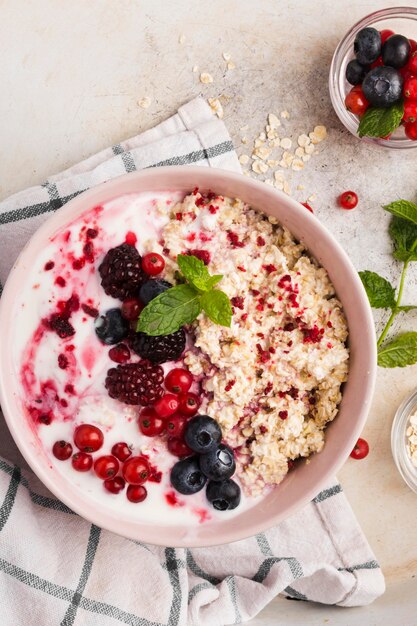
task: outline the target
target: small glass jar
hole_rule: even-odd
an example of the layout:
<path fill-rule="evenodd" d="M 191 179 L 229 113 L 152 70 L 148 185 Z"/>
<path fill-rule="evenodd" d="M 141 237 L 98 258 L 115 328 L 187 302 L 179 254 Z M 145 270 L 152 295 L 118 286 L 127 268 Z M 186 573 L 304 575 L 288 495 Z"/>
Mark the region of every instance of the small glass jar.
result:
<path fill-rule="evenodd" d="M 392 426 L 391 435 L 391 445 L 393 457 L 399 471 L 403 479 L 412 490 L 417 494 L 417 467 L 413 465 L 407 449 L 408 442 L 407 431 L 410 425 L 409 419 L 413 414 L 417 413 L 417 392 L 415 392 L 405 400 L 400 406 L 396 412 Z"/>
<path fill-rule="evenodd" d="M 374 12 L 355 24 L 346 34 L 339 43 L 334 53 L 330 69 L 329 80 L 329 90 L 333 107 L 340 120 L 352 134 L 358 137 L 357 130 L 359 121 L 358 117 L 346 109 L 344 102 L 347 94 L 353 86 L 348 83 L 345 76 L 347 63 L 354 58 L 353 44 L 357 33 L 365 27 L 373 27 L 378 30 L 389 29 L 398 34 L 417 40 L 417 7 L 395 7 Z M 402 125 L 388 139 L 368 137 L 363 137 L 361 140 L 388 148 L 404 149 L 409 148 L 417 148 L 417 142 L 406 137 Z"/>

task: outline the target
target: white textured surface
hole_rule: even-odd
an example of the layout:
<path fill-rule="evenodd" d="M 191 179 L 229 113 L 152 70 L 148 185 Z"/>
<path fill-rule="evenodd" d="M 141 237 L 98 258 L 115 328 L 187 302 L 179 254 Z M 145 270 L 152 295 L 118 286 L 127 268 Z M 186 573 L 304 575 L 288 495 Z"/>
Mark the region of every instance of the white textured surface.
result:
<path fill-rule="evenodd" d="M 293 195 L 302 201 L 315 192 L 315 212 L 347 250 L 358 269 L 374 269 L 395 280 L 398 270 L 391 258 L 386 229 L 388 219 L 379 206 L 398 197 L 416 198 L 415 166 L 417 151 L 395 153 L 361 144 L 343 129 L 331 108 L 327 90 L 327 74 L 333 50 L 348 27 L 367 13 L 391 5 L 386 0 L 364 2 L 353 0 L 348 4 L 329 0 L 289 2 L 242 0 L 187 1 L 113 0 L 2 0 L 0 32 L 0 83 L 3 87 L 0 102 L 0 198 L 42 180 L 100 149 L 146 129 L 201 91 L 207 97 L 223 96 L 224 117 L 240 154 L 251 150 L 239 141 L 243 134 L 250 140 L 261 130 L 269 113 L 287 109 L 291 114 L 281 135 L 294 138 L 318 124 L 326 124 L 330 135 L 302 172 L 292 172 Z M 339 476 L 360 521 L 384 569 L 389 589 L 384 597 L 368 608 L 348 611 L 318 607 L 277 599 L 252 624 L 262 626 L 280 621 L 290 625 L 327 623 L 342 626 L 385 624 L 415 625 L 417 554 L 416 528 L 417 498 L 402 482 L 391 457 L 389 437 L 393 414 L 404 397 L 416 388 L 417 370 L 417 365 L 404 370 L 379 370 L 373 409 L 364 434 L 371 446 L 370 456 L 362 462 L 349 461 Z M 350 187 L 358 192 L 361 202 L 353 213 L 336 208 L 335 197 Z M 404 329 L 417 330 L 417 316 L 414 312 L 399 320 Z M 404 295 L 415 304 L 416 273 Z M 221 53 L 229 52 L 237 68 L 228 71 Z M 209 85 L 199 83 L 200 72 L 209 72 L 215 81 Z M 152 105 L 143 110 L 137 101 L 150 96 Z M 248 123 L 249 128 L 241 133 L 238 129 Z M 296 191 L 297 184 L 303 184 L 306 189 Z"/>

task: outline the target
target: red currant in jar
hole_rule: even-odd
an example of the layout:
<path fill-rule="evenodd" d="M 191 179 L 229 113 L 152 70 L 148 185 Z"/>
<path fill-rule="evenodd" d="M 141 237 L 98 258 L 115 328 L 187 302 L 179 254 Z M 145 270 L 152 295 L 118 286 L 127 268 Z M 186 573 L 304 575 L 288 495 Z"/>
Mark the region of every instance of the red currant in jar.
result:
<path fill-rule="evenodd" d="M 58 460 L 67 460 L 71 457 L 73 449 L 70 443 L 63 440 L 58 441 L 54 443 L 52 450 L 53 454 Z"/>
<path fill-rule="evenodd" d="M 111 450 L 112 455 L 114 455 L 119 461 L 123 462 L 125 461 L 131 456 L 132 452 L 127 443 L 123 442 L 116 442 L 118 443 L 114 444 Z"/>
<path fill-rule="evenodd" d="M 413 99 L 417 99 L 417 77 L 410 77 L 405 80 L 403 88 L 403 93 L 405 98 Z"/>
<path fill-rule="evenodd" d="M 417 122 L 412 122 L 410 123 L 406 123 L 404 126 L 405 135 L 410 139 L 415 141 L 416 139 L 417 141 Z"/>
<path fill-rule="evenodd" d="M 104 480 L 103 484 L 105 489 L 111 493 L 113 494 L 117 494 L 121 492 L 124 488 L 125 486 L 125 482 L 123 478 L 119 477 Z"/>
<path fill-rule="evenodd" d="M 119 469 L 119 462 L 115 456 L 109 455 L 105 455 L 96 459 L 94 463 L 94 470 L 97 476 L 103 480 L 114 477 L 117 473 Z"/>
<path fill-rule="evenodd" d="M 122 303 L 121 310 L 122 315 L 126 320 L 133 321 L 137 320 L 141 311 L 143 310 L 144 306 L 140 300 L 136 298 L 129 298 Z"/>
<path fill-rule="evenodd" d="M 406 67 L 409 72 L 413 75 L 417 75 L 417 50 L 415 50 L 415 51 L 411 53 L 410 58 Z"/>
<path fill-rule="evenodd" d="M 192 451 L 181 437 L 170 436 L 168 439 L 167 446 L 170 453 L 175 456 L 180 457 L 184 457 L 192 455 L 194 451 Z"/>
<path fill-rule="evenodd" d="M 369 103 L 366 99 L 362 90 L 361 86 L 356 86 L 348 93 L 345 99 L 345 105 L 348 111 L 349 111 L 356 115 L 363 115 L 366 111 L 369 105 Z"/>
<path fill-rule="evenodd" d="M 163 258 L 160 254 L 154 253 L 149 253 L 144 255 L 142 259 L 142 268 L 145 273 L 151 276 L 158 275 L 164 270 L 165 266 L 165 262 Z"/>
<path fill-rule="evenodd" d="M 370 68 L 373 69 L 377 67 L 380 67 L 384 65 L 384 63 L 382 57 L 383 56 L 379 56 L 372 64 L 371 62 Z"/>
<path fill-rule="evenodd" d="M 141 485 L 129 485 L 127 489 L 126 495 L 129 501 L 133 503 L 139 503 L 145 500 L 147 496 L 147 491 L 145 487 Z"/>
<path fill-rule="evenodd" d="M 187 421 L 188 417 L 181 415 L 173 415 L 167 419 L 166 424 L 166 429 L 168 434 L 172 436 L 179 437 L 183 435 Z"/>
<path fill-rule="evenodd" d="M 90 470 L 93 464 L 93 459 L 91 455 L 84 452 L 79 452 L 74 454 L 71 461 L 72 463 L 72 467 L 77 471 L 82 472 L 86 472 Z"/>
<path fill-rule="evenodd" d="M 343 209 L 350 210 L 356 207 L 358 203 L 358 197 L 356 193 L 352 191 L 348 191 L 344 192 L 340 195 L 338 200 L 339 204 Z"/>
<path fill-rule="evenodd" d="M 104 441 L 104 437 L 102 431 L 96 426 L 88 424 L 83 424 L 75 428 L 74 435 L 74 444 L 83 452 L 95 452 L 101 448 Z"/>
<path fill-rule="evenodd" d="M 188 416 L 192 416 L 196 414 L 200 405 L 200 399 L 196 394 L 188 392 L 179 396 L 179 409 L 182 414 Z"/>
<path fill-rule="evenodd" d="M 153 408 L 147 407 L 142 410 L 139 416 L 138 421 L 139 428 L 142 433 L 146 436 L 151 437 L 157 436 L 163 433 L 165 429 L 165 420 L 158 415 Z"/>
<path fill-rule="evenodd" d="M 168 373 L 165 379 L 165 387 L 170 391 L 177 394 L 182 393 L 186 393 L 190 388 L 193 382 L 193 378 L 191 374 L 188 370 L 181 368 L 172 368 Z"/>
<path fill-rule="evenodd" d="M 368 455 L 369 451 L 369 447 L 368 443 L 365 439 L 359 438 L 356 443 L 355 446 L 350 454 L 351 457 L 357 460 L 360 460 L 364 458 Z"/>
<path fill-rule="evenodd" d="M 120 364 L 126 363 L 130 358 L 130 351 L 128 347 L 124 344 L 119 344 L 109 349 L 109 358 L 113 361 Z"/>
<path fill-rule="evenodd" d="M 407 100 L 404 103 L 404 110 L 403 121 L 406 123 L 413 122 L 417 121 L 417 101 Z"/>
<path fill-rule="evenodd" d="M 417 50 L 417 41 L 416 41 L 413 39 L 409 39 L 410 47 L 410 55 Z"/>
<path fill-rule="evenodd" d="M 122 469 L 122 473 L 124 478 L 129 484 L 136 485 L 141 485 L 146 482 L 149 477 L 150 471 L 149 463 L 146 458 L 140 456 L 129 458 L 126 462 L 125 462 Z"/>
<path fill-rule="evenodd" d="M 394 31 L 393 31 L 389 29 L 384 29 L 380 31 L 381 43 L 382 46 L 388 38 L 394 34 L 395 34 Z"/>
<path fill-rule="evenodd" d="M 167 393 L 157 400 L 154 405 L 154 409 L 159 416 L 163 418 L 168 417 L 172 415 L 178 410 L 179 406 L 179 401 L 177 396 L 171 393 Z"/>

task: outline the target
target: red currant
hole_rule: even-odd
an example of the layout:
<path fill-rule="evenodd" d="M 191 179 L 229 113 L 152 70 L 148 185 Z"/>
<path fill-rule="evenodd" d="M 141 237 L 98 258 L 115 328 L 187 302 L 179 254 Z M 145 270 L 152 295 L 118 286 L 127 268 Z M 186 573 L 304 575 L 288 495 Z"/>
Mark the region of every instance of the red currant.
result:
<path fill-rule="evenodd" d="M 112 455 L 114 455 L 119 461 L 123 462 L 127 460 L 131 455 L 132 451 L 127 444 L 128 443 L 123 442 L 119 442 L 115 444 L 114 444 L 111 450 Z"/>
<path fill-rule="evenodd" d="M 190 388 L 193 382 L 193 378 L 191 374 L 188 370 L 181 368 L 172 368 L 168 373 L 165 379 L 165 387 L 170 391 L 177 394 L 180 393 L 186 393 Z"/>
<path fill-rule="evenodd" d="M 360 437 L 355 445 L 355 446 L 350 454 L 351 457 L 357 460 L 360 460 L 364 458 L 368 455 L 369 451 L 369 446 L 366 440 L 361 438 Z"/>
<path fill-rule="evenodd" d="M 159 416 L 163 418 L 168 417 L 172 415 L 177 411 L 179 407 L 179 403 L 178 396 L 170 393 L 166 393 L 160 398 L 156 401 L 154 405 L 154 409 Z"/>
<path fill-rule="evenodd" d="M 409 39 L 410 47 L 410 54 L 411 54 L 417 50 L 417 41 L 416 41 L 413 39 Z"/>
<path fill-rule="evenodd" d="M 314 214 L 314 212 L 311 206 L 307 203 L 303 203 L 305 202 L 301 203 L 307 210 Z"/>
<path fill-rule="evenodd" d="M 74 443 L 81 451 L 89 453 L 91 452 L 95 452 L 101 448 L 104 441 L 104 437 L 102 431 L 98 427 L 88 424 L 83 424 L 75 428 L 74 435 Z"/>
<path fill-rule="evenodd" d="M 127 489 L 127 493 L 126 494 L 129 501 L 133 503 L 139 503 L 145 500 L 147 496 L 147 491 L 145 487 L 141 485 L 129 485 Z"/>
<path fill-rule="evenodd" d="M 124 488 L 125 486 L 125 482 L 123 478 L 119 477 L 104 480 L 103 484 L 105 489 L 111 493 L 113 494 L 117 494 L 121 492 Z"/>
<path fill-rule="evenodd" d="M 395 34 L 394 31 L 393 31 L 389 29 L 384 29 L 380 31 L 381 43 L 382 46 L 388 38 L 394 34 Z"/>
<path fill-rule="evenodd" d="M 160 254 L 154 253 L 149 253 L 144 255 L 142 259 L 142 268 L 145 273 L 152 276 L 160 274 L 164 270 L 165 266 L 165 262 L 163 258 Z"/>
<path fill-rule="evenodd" d="M 346 95 L 345 102 L 346 109 L 356 115 L 363 115 L 366 111 L 369 105 L 368 101 L 366 99 L 360 86 L 356 86 Z"/>
<path fill-rule="evenodd" d="M 125 344 L 121 343 L 113 347 L 109 351 L 109 358 L 115 362 L 120 364 L 125 363 L 130 360 L 130 350 Z"/>
<path fill-rule="evenodd" d="M 406 100 L 404 104 L 404 111 L 403 120 L 405 123 L 417 121 L 417 101 L 407 100 Z"/>
<path fill-rule="evenodd" d="M 412 75 L 417 75 L 417 50 L 414 50 L 411 54 L 408 62 L 406 68 L 410 71 Z"/>
<path fill-rule="evenodd" d="M 405 134 L 409 139 L 413 140 L 417 140 L 417 122 L 409 122 L 411 123 L 406 123 L 404 127 L 405 133 Z"/>
<path fill-rule="evenodd" d="M 356 193 L 352 191 L 346 191 L 340 195 L 338 200 L 339 204 L 343 209 L 350 210 L 356 207 L 358 203 L 358 197 Z"/>
<path fill-rule="evenodd" d="M 139 429 L 145 436 L 152 437 L 160 435 L 165 429 L 165 420 L 158 415 L 153 408 L 147 407 L 142 410 L 139 416 L 138 421 Z"/>
<path fill-rule="evenodd" d="M 129 459 L 124 463 L 122 470 L 123 476 L 126 481 L 130 484 L 135 485 L 142 485 L 149 478 L 150 470 L 149 464 L 146 458 L 141 456 L 137 456 Z"/>
<path fill-rule="evenodd" d="M 193 393 L 187 392 L 179 396 L 179 410 L 183 415 L 192 416 L 196 414 L 200 405 L 200 400 L 198 396 Z"/>
<path fill-rule="evenodd" d="M 189 456 L 193 454 L 193 452 L 188 446 L 182 438 L 178 437 L 170 436 L 168 439 L 167 446 L 170 453 L 175 456 L 180 457 L 184 457 Z"/>
<path fill-rule="evenodd" d="M 187 417 L 182 415 L 174 415 L 167 419 L 166 425 L 166 429 L 169 435 L 177 437 L 182 437 L 187 421 Z"/>
<path fill-rule="evenodd" d="M 93 464 L 93 459 L 91 455 L 84 452 L 79 452 L 74 454 L 71 461 L 72 463 L 72 467 L 77 471 L 82 472 L 86 472 L 90 470 Z"/>
<path fill-rule="evenodd" d="M 119 462 L 116 457 L 110 455 L 106 455 L 100 457 L 95 460 L 94 465 L 94 470 L 97 476 L 103 480 L 114 477 L 117 473 L 119 469 Z"/>
<path fill-rule="evenodd" d="M 370 68 L 372 69 L 376 67 L 379 67 L 384 65 L 382 58 L 382 56 L 379 56 L 372 64 L 371 62 Z"/>
<path fill-rule="evenodd" d="M 126 300 L 122 303 L 121 310 L 122 316 L 126 319 L 130 321 L 136 321 L 138 318 L 140 313 L 144 307 L 143 303 L 137 298 L 131 298 Z"/>
<path fill-rule="evenodd" d="M 52 450 L 53 454 L 58 460 L 66 460 L 70 458 L 72 454 L 73 449 L 71 443 L 61 440 L 54 443 Z"/>

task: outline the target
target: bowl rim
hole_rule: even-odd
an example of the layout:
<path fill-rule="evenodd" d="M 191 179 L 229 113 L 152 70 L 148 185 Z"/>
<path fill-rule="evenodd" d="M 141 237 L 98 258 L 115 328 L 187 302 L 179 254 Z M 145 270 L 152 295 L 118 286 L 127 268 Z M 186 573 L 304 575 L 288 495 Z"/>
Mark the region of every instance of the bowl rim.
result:
<path fill-rule="evenodd" d="M 259 198 L 262 208 L 254 201 L 252 205 L 268 214 L 268 208 L 278 204 L 282 209 L 283 215 L 277 219 L 282 223 L 293 220 L 310 235 L 319 237 L 321 244 L 336 255 L 336 259 L 347 273 L 346 278 L 355 295 L 355 308 L 361 311 L 361 340 L 358 344 L 359 358 L 350 366 L 349 379 L 355 366 L 356 370 L 361 367 L 365 373 L 358 391 L 351 392 L 350 398 L 359 398 L 352 420 L 354 426 L 344 441 L 337 445 L 337 454 L 328 460 L 324 450 L 313 458 L 321 457 L 319 468 L 326 458 L 326 469 L 319 472 L 316 480 L 306 488 L 303 494 L 285 507 L 273 513 L 266 511 L 267 515 L 242 527 L 234 523 L 239 517 L 231 518 L 230 522 L 213 523 L 203 538 L 193 535 L 171 537 L 168 544 L 177 547 L 207 547 L 237 541 L 264 531 L 287 518 L 312 500 L 329 482 L 346 461 L 366 421 L 374 390 L 376 374 L 376 347 L 373 317 L 366 294 L 356 270 L 343 248 L 319 220 L 294 199 L 264 183 L 236 173 L 216 168 L 196 166 L 168 166 L 148 169 L 123 175 L 101 184 L 78 195 L 49 217 L 32 236 L 21 252 L 12 269 L 6 282 L 0 302 L 0 327 L 5 328 L 13 326 L 12 309 L 13 296 L 19 274 L 24 272 L 24 264 L 27 259 L 30 265 L 31 251 L 37 242 L 46 240 L 57 230 L 94 206 L 131 191 L 137 186 L 139 192 L 146 191 L 180 190 L 188 193 L 196 186 L 205 189 L 216 188 L 219 193 L 226 193 L 220 187 L 234 188 L 236 192 L 228 194 L 238 197 L 250 194 Z M 107 507 L 104 514 L 95 505 L 84 501 L 81 493 L 79 498 L 58 489 L 59 473 L 51 472 L 52 466 L 38 456 L 40 451 L 28 439 L 27 429 L 21 428 L 22 421 L 13 417 L 17 404 L 16 394 L 10 393 L 7 378 L 11 376 L 8 350 L 0 350 L 0 400 L 6 422 L 14 440 L 29 466 L 49 490 L 72 510 L 96 525 L 128 538 L 156 545 L 167 545 L 167 541 L 159 538 L 154 528 L 163 529 L 166 535 L 172 535 L 177 527 L 135 523 L 125 523 L 122 530 L 115 510 L 110 514 Z M 304 472 L 305 482 L 309 483 L 308 473 Z M 313 256 L 319 259 L 319 254 L 312 252 Z"/>
<path fill-rule="evenodd" d="M 334 52 L 330 67 L 328 85 L 330 97 L 334 111 L 345 128 L 355 137 L 365 143 L 391 149 L 410 149 L 417 148 L 417 141 L 406 138 L 391 140 L 380 138 L 364 136 L 360 138 L 357 133 L 357 118 L 344 107 L 344 100 L 341 96 L 339 88 L 339 76 L 341 69 L 341 65 L 346 55 L 345 47 L 347 42 L 351 39 L 353 45 L 353 36 L 362 28 L 372 25 L 381 20 L 392 17 L 392 18 L 405 19 L 410 18 L 417 21 L 417 7 L 409 6 L 401 6 L 397 7 L 392 7 L 375 11 L 362 18 L 352 25 L 340 40 Z"/>

